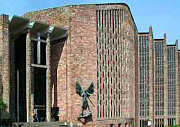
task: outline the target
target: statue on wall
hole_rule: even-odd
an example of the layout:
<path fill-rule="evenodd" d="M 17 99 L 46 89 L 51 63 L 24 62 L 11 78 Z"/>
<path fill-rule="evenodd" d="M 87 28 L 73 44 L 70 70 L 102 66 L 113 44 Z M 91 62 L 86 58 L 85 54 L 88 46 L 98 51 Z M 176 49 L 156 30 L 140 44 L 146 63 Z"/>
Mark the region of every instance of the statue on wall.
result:
<path fill-rule="evenodd" d="M 92 120 L 92 112 L 89 106 L 89 101 L 92 103 L 89 97 L 92 95 L 93 95 L 94 91 L 94 83 L 92 82 L 87 90 L 83 90 L 79 81 L 77 81 L 76 84 L 76 93 L 80 96 L 81 96 L 83 101 L 82 108 L 82 112 L 79 117 L 78 119 L 81 120 L 79 119 L 84 119 L 86 124 L 87 120 L 88 121 Z M 84 111 L 87 111 L 85 114 Z"/>

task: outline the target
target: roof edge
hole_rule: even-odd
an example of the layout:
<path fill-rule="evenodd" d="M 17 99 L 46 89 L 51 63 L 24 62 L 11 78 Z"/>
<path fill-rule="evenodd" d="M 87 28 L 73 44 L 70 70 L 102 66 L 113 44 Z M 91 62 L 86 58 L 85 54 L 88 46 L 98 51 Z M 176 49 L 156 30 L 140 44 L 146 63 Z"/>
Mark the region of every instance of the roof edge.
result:
<path fill-rule="evenodd" d="M 138 32 L 138 34 L 149 34 L 149 32 Z"/>
<path fill-rule="evenodd" d="M 166 46 L 176 46 L 176 44 L 166 44 Z"/>
<path fill-rule="evenodd" d="M 163 41 L 165 39 L 161 38 L 159 39 L 153 39 L 156 41 Z"/>
<path fill-rule="evenodd" d="M 131 17 L 135 27 L 136 31 L 138 31 L 137 26 L 135 22 L 134 18 L 132 14 L 129 6 L 125 3 L 96 3 L 92 4 L 82 4 L 68 5 L 56 7 L 50 8 L 41 9 L 36 11 L 32 11 L 24 13 L 23 16 L 24 16 L 30 13 L 35 12 L 42 11 L 46 11 L 52 9 L 63 8 L 64 7 L 79 6 L 91 6 L 106 5 L 122 5 L 126 7 L 129 11 Z"/>

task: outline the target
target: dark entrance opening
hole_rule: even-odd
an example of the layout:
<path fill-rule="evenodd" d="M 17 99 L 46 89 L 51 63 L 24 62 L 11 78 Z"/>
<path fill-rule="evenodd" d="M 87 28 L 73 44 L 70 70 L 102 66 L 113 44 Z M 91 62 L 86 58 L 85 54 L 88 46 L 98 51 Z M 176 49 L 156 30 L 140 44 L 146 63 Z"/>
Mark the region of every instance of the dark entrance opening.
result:
<path fill-rule="evenodd" d="M 34 113 L 36 113 L 38 118 L 38 121 L 45 121 L 46 117 L 46 67 L 44 67 L 46 63 L 46 47 L 45 43 L 40 44 L 39 48 L 38 50 L 37 43 L 39 42 L 35 41 L 31 41 L 32 47 L 32 63 L 31 67 L 33 71 L 34 72 L 28 72 L 31 73 L 31 82 L 32 80 L 31 88 L 32 96 L 34 92 L 34 96 L 34 106 Z M 22 35 L 18 37 L 15 41 L 15 74 L 16 80 L 15 91 L 16 95 L 15 99 L 16 121 L 19 122 L 25 122 L 27 121 L 26 96 L 26 34 L 22 34 Z M 36 56 L 38 56 L 37 54 L 39 51 L 39 57 Z M 40 62 L 38 64 L 38 57 Z"/>
<path fill-rule="evenodd" d="M 24 34 L 15 40 L 15 68 L 16 74 L 15 72 L 16 82 L 15 88 L 16 90 L 16 99 L 15 97 L 16 105 L 16 121 L 21 122 L 26 122 L 26 34 Z"/>
<path fill-rule="evenodd" d="M 36 68 L 35 66 L 34 71 L 34 107 L 36 114 L 37 112 L 38 117 L 38 121 L 45 121 L 46 115 L 46 69 L 42 68 Z"/>

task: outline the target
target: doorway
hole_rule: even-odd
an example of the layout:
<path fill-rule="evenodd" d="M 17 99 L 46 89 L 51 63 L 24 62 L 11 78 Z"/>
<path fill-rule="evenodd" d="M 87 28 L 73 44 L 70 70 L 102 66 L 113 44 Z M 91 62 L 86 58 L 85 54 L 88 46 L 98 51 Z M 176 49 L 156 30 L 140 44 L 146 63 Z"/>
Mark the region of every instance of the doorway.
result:
<path fill-rule="evenodd" d="M 16 82 L 15 88 L 16 94 L 15 100 L 16 102 L 16 121 L 19 122 L 26 122 L 26 42 L 26 34 L 22 34 L 20 37 L 15 40 L 15 68 L 16 74 L 15 72 Z"/>
<path fill-rule="evenodd" d="M 33 59 L 31 67 L 33 71 L 33 74 L 31 71 L 31 93 L 34 95 L 32 101 L 33 99 L 33 103 L 34 111 L 36 110 L 36 112 L 38 115 L 39 122 L 40 121 L 45 121 L 46 117 L 46 68 L 40 66 L 46 64 L 45 48 L 44 44 L 41 44 L 40 48 L 40 59 L 38 64 L 37 59 L 37 51 L 36 51 L 38 48 L 36 44 L 38 42 L 34 41 L 31 41 L 32 45 L 32 55 Z M 22 35 L 18 37 L 15 41 L 15 75 L 16 79 L 15 92 L 16 90 L 15 98 L 16 106 L 15 104 L 16 114 L 16 121 L 19 122 L 25 122 L 27 121 L 26 92 L 26 34 L 22 34 Z"/>
<path fill-rule="evenodd" d="M 38 116 L 38 121 L 45 121 L 46 117 L 46 69 L 42 68 L 34 68 L 34 109 L 36 112 Z"/>

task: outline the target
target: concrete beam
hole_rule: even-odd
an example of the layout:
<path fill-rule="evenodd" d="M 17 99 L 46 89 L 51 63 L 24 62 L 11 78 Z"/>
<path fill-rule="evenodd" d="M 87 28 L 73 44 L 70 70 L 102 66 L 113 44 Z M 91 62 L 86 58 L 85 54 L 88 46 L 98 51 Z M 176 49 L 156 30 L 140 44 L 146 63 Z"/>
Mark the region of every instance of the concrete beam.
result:
<path fill-rule="evenodd" d="M 50 62 L 51 56 L 50 58 L 51 54 L 50 39 L 49 32 L 48 34 L 47 40 L 46 51 L 46 63 L 47 67 L 46 74 L 46 118 L 47 122 L 51 121 L 51 100 L 52 102 L 51 97 L 51 85 L 50 87 L 51 83 L 51 74 L 50 70 L 51 70 Z"/>

